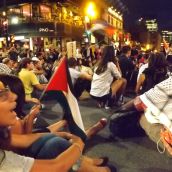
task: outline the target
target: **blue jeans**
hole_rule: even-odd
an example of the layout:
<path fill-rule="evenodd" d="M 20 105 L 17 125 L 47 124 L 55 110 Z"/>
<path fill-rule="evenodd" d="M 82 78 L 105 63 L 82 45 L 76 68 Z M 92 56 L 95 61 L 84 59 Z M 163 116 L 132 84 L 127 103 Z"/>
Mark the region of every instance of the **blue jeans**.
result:
<path fill-rule="evenodd" d="M 65 139 L 57 136 L 53 134 L 48 134 L 44 136 L 43 136 L 37 140 L 26 150 L 26 154 L 31 157 L 38 159 L 52 159 L 56 157 L 63 152 L 68 148 L 69 148 L 71 144 Z"/>

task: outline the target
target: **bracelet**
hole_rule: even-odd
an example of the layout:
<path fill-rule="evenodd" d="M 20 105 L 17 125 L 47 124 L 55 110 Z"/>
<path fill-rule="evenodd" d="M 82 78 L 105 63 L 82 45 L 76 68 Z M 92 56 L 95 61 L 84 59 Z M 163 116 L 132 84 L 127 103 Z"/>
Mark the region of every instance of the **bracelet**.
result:
<path fill-rule="evenodd" d="M 75 145 L 78 149 L 81 155 L 82 155 L 82 151 L 81 146 L 77 143 L 72 144 Z"/>
<path fill-rule="evenodd" d="M 82 160 L 82 156 L 80 156 L 80 157 L 77 161 L 72 167 L 72 172 L 74 172 L 78 171 L 81 166 Z"/>

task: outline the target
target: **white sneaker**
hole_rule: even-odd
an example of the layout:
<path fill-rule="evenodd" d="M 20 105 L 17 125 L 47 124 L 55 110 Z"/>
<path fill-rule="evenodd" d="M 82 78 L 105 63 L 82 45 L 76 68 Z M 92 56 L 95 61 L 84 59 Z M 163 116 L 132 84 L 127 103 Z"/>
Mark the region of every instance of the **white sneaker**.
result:
<path fill-rule="evenodd" d="M 104 106 L 106 110 L 109 110 L 111 107 L 109 105 L 105 104 L 105 106 Z"/>

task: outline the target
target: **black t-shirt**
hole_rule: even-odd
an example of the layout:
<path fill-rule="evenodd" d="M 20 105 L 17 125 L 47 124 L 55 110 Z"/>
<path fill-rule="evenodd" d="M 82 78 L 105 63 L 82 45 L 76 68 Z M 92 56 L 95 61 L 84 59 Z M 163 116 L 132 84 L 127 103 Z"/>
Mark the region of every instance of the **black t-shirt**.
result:
<path fill-rule="evenodd" d="M 119 58 L 119 64 L 121 69 L 122 75 L 123 77 L 127 79 L 131 73 L 134 69 L 134 64 L 133 64 L 131 59 L 126 57 L 125 55 L 121 55 Z"/>

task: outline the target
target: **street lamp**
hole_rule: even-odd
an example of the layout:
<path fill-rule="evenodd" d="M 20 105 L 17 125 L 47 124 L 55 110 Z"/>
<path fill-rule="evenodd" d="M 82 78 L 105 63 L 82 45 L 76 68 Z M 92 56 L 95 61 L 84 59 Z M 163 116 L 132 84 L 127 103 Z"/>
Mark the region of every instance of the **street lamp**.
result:
<path fill-rule="evenodd" d="M 91 27 L 92 20 L 96 18 L 97 16 L 96 6 L 94 2 L 90 2 L 86 5 L 85 10 L 85 16 L 86 14 L 85 19 L 85 32 L 87 36 L 88 41 L 86 42 L 90 42 L 91 40 L 91 32 L 89 31 Z"/>
<path fill-rule="evenodd" d="M 89 2 L 86 8 L 86 15 L 91 19 L 95 19 L 97 15 L 96 13 L 96 9 L 94 8 L 96 8 L 94 3 L 93 2 Z"/>

